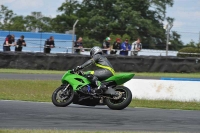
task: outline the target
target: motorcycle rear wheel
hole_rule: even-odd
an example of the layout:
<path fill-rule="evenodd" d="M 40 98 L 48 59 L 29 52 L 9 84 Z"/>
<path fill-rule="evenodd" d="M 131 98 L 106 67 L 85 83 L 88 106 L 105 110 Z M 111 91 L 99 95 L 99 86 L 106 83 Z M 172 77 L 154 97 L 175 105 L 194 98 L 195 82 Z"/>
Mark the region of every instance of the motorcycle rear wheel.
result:
<path fill-rule="evenodd" d="M 131 92 L 127 87 L 123 86 L 117 86 L 115 89 L 114 87 L 115 91 L 116 91 L 120 93 L 121 94 L 121 98 L 117 99 L 111 99 L 109 98 L 105 99 L 105 102 L 107 106 L 111 109 L 116 110 L 121 110 L 125 108 L 131 103 L 132 99 L 132 94 Z"/>
<path fill-rule="evenodd" d="M 52 97 L 52 102 L 55 106 L 60 107 L 65 107 L 72 103 L 73 102 L 74 94 L 73 88 L 70 86 L 69 86 L 66 88 L 67 85 L 63 85 L 59 87 L 53 92 Z"/>

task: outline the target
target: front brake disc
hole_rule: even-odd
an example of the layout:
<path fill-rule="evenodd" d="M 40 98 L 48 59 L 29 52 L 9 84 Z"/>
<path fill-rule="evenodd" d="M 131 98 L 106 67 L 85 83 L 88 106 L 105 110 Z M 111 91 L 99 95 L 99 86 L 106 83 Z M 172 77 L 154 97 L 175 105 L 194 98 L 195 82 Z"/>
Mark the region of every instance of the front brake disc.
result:
<path fill-rule="evenodd" d="M 60 90 L 57 94 L 57 97 L 56 98 L 60 101 L 66 100 L 65 99 L 69 96 L 64 96 L 63 92 L 61 91 Z"/>

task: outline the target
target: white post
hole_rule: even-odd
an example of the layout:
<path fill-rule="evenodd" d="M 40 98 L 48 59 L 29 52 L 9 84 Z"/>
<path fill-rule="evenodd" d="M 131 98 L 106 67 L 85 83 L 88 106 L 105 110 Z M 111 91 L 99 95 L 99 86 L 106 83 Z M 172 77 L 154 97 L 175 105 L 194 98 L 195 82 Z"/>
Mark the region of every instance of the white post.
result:
<path fill-rule="evenodd" d="M 199 34 L 199 41 L 197 47 L 199 51 L 200 43 L 200 31 Z"/>
<path fill-rule="evenodd" d="M 74 53 L 74 40 L 75 28 L 76 25 L 79 20 L 76 20 L 76 21 L 73 26 L 73 30 L 72 43 L 72 53 Z"/>
<path fill-rule="evenodd" d="M 168 23 L 166 27 L 167 32 L 167 36 L 166 47 L 166 56 L 168 56 L 168 51 L 169 39 L 170 31 L 173 25 L 171 24 L 169 25 Z M 170 27 L 169 28 L 169 26 L 170 26 Z"/>
<path fill-rule="evenodd" d="M 199 44 L 200 42 L 200 31 L 199 33 Z"/>

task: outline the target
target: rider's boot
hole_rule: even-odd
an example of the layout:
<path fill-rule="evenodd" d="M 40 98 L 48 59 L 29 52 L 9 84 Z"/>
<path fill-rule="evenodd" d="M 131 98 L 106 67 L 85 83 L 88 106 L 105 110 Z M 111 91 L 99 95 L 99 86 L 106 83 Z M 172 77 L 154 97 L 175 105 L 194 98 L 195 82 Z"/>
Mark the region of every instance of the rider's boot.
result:
<path fill-rule="evenodd" d="M 102 83 L 100 85 L 97 80 L 96 83 L 97 88 L 95 89 L 95 93 L 100 94 L 102 94 L 107 88 L 107 86 Z"/>
<path fill-rule="evenodd" d="M 90 90 L 91 94 L 99 94 L 103 93 L 104 90 L 106 90 L 106 85 L 105 85 L 99 81 L 97 77 L 91 74 L 87 74 L 86 76 L 88 80 L 89 79 L 93 86 L 94 84 L 95 88 L 93 89 L 91 89 L 91 92 Z"/>

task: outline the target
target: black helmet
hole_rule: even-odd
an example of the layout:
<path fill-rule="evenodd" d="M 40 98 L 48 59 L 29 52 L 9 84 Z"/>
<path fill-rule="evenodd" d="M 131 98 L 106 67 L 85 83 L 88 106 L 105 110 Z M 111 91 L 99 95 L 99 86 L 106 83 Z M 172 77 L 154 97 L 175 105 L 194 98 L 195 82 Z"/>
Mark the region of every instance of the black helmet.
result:
<path fill-rule="evenodd" d="M 92 57 L 97 54 L 103 54 L 103 52 L 101 48 L 97 46 L 93 47 L 90 51 L 90 56 Z"/>

